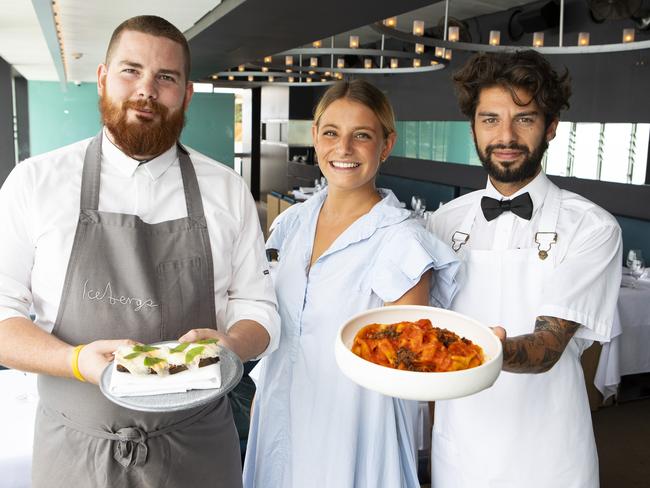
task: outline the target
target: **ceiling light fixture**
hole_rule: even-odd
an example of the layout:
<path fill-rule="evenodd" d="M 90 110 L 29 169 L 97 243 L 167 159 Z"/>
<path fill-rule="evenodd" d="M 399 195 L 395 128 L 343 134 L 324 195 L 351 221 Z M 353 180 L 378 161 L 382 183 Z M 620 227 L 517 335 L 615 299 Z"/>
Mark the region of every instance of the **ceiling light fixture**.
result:
<path fill-rule="evenodd" d="M 329 84 L 342 79 L 349 74 L 401 74 L 444 69 L 451 54 L 440 48 L 426 52 L 425 43 L 414 41 L 410 50 L 397 48 L 385 49 L 385 36 L 381 35 L 381 41 L 369 47 L 361 47 L 359 35 L 352 33 L 348 38 L 347 46 L 335 47 L 335 38 L 331 37 L 330 47 L 322 47 L 328 43 L 324 40 L 312 41 L 309 47 L 303 47 L 265 56 L 258 67 L 254 62 L 247 63 L 244 72 L 238 66 L 239 72 L 234 70 L 216 74 L 225 76 L 232 81 L 234 75 L 236 82 L 245 84 L 251 76 L 257 84 L 275 77 L 280 84 L 286 79 L 286 84 L 293 83 L 289 78 L 298 82 L 294 85 L 307 84 Z M 413 24 L 413 32 L 418 34 L 417 39 L 424 38 L 424 21 L 416 20 Z M 397 17 L 391 17 L 381 22 L 392 32 L 397 25 Z M 273 59 L 284 56 L 284 66 L 273 65 Z M 452 36 L 459 37 L 459 33 L 451 29 Z"/>
<path fill-rule="evenodd" d="M 458 41 L 456 35 L 457 26 L 448 26 L 448 9 L 450 0 L 445 0 L 445 12 L 444 39 L 424 36 L 424 23 L 420 21 L 413 21 L 413 29 L 412 34 L 387 26 L 385 22 L 378 22 L 370 26 L 374 31 L 384 36 L 405 42 L 418 43 L 435 48 L 435 53 L 439 53 L 438 48 L 446 48 L 444 59 L 451 59 L 450 48 L 473 52 L 510 52 L 518 50 L 532 49 L 528 46 L 518 45 L 500 45 L 500 31 L 491 31 L 489 43 L 485 44 Z M 565 0 L 560 0 L 559 17 L 559 33 L 558 46 L 544 46 L 544 32 L 537 32 L 533 34 L 532 48 L 545 55 L 566 54 L 587 54 L 630 51 L 648 49 L 650 48 L 650 40 L 635 41 L 635 28 L 623 29 L 622 42 L 613 44 L 590 45 L 588 41 L 584 43 L 579 42 L 574 46 L 563 46 L 564 10 Z"/>
<path fill-rule="evenodd" d="M 397 25 L 397 17 L 391 17 L 384 20 L 384 25 L 386 25 L 388 27 L 395 28 Z"/>
<path fill-rule="evenodd" d="M 500 45 L 500 31 L 495 30 L 491 30 L 489 34 L 489 44 L 492 46 L 496 46 Z"/>
<path fill-rule="evenodd" d="M 413 29 L 412 31 L 414 36 L 423 36 L 424 34 L 424 21 L 418 20 L 414 20 L 413 23 Z"/>
<path fill-rule="evenodd" d="M 460 38 L 460 30 L 458 26 L 450 26 L 448 29 L 448 40 L 451 42 L 458 42 Z"/>

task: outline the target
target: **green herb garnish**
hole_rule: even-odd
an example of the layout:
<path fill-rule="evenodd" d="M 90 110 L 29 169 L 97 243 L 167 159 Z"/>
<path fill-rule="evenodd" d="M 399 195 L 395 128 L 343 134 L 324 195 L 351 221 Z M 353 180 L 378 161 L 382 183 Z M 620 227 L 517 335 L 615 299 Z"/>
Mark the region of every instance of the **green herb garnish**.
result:
<path fill-rule="evenodd" d="M 218 339 L 205 339 L 195 342 L 198 344 L 214 344 L 218 343 Z"/>
<path fill-rule="evenodd" d="M 144 360 L 144 365 L 148 367 L 151 367 L 162 362 L 165 362 L 165 360 L 161 358 L 150 357 L 146 357 Z"/>
<path fill-rule="evenodd" d="M 130 360 L 135 358 L 141 355 L 141 353 L 139 352 L 134 352 L 124 356 L 125 361 L 126 360 Z"/>
<path fill-rule="evenodd" d="M 134 346 L 133 347 L 133 351 L 136 352 L 148 352 L 156 350 L 159 348 L 147 345 L 136 345 Z"/>
<path fill-rule="evenodd" d="M 192 349 L 186 353 L 185 363 L 190 363 L 199 355 L 204 351 L 205 347 L 204 346 L 200 346 Z"/>
<path fill-rule="evenodd" d="M 172 349 L 171 348 L 170 353 L 175 353 L 182 352 L 191 344 L 187 342 L 183 342 L 181 343 Z"/>

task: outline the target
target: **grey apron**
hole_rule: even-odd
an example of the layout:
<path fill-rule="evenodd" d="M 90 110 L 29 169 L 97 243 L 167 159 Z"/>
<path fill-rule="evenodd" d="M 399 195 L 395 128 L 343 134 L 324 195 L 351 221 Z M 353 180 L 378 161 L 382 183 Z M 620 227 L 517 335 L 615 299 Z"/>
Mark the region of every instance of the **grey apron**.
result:
<path fill-rule="evenodd" d="M 86 151 L 82 177 L 80 214 L 53 334 L 69 344 L 85 344 L 98 339 L 132 339 L 145 343 L 176 339 L 191 328 L 217 328 L 214 298 L 213 267 L 209 237 L 196 175 L 187 152 L 179 144 L 178 151 L 188 217 L 149 225 L 136 216 L 98 211 L 102 138 L 101 133 L 92 140 Z M 154 414 L 126 409 L 107 401 L 97 386 L 71 379 L 40 375 L 38 381 L 40 400 L 35 429 L 32 478 L 34 488 L 70 487 L 151 488 L 196 486 L 229 488 L 241 486 L 241 465 L 239 443 L 229 403 L 225 397 L 207 406 L 181 412 Z"/>

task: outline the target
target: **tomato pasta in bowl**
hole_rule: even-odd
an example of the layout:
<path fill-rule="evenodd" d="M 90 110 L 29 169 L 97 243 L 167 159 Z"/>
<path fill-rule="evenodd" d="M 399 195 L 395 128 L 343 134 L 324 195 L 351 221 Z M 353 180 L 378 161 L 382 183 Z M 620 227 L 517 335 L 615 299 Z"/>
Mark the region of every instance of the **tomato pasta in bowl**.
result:
<path fill-rule="evenodd" d="M 414 322 L 404 321 L 393 324 L 370 324 L 357 331 L 351 351 L 361 357 L 376 364 L 402 370 L 425 372 L 447 372 L 467 369 L 481 365 L 484 357 L 481 347 L 449 330 L 432 326 L 430 319 L 421 319 Z"/>
<path fill-rule="evenodd" d="M 351 318 L 340 328 L 335 345 L 335 354 L 337 363 L 342 372 L 354 382 L 366 388 L 394 397 L 424 401 L 430 401 L 462 397 L 478 392 L 492 385 L 500 373 L 502 360 L 501 342 L 488 327 L 471 318 L 455 312 L 427 306 L 403 305 L 385 307 L 369 310 Z"/>

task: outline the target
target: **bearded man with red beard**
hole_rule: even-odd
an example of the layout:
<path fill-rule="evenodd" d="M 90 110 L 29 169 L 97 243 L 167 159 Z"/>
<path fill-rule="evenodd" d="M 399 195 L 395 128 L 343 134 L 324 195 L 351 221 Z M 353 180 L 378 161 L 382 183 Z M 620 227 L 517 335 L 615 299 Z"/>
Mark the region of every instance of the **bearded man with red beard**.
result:
<path fill-rule="evenodd" d="M 227 397 L 188 409 L 152 413 L 127 409 L 108 400 L 97 386 L 117 347 L 135 342 L 150 343 L 171 340 L 190 342 L 213 337 L 245 361 L 272 352 L 279 342 L 279 320 L 254 201 L 242 179 L 233 170 L 179 144 L 185 113 L 192 97 L 189 47 L 183 34 L 166 20 L 148 15 L 125 20 L 113 33 L 106 56 L 97 73 L 103 129 L 96 137 L 26 160 L 16 167 L 0 190 L 0 257 L 0 365 L 39 374 L 40 403 L 34 432 L 33 487 L 175 487 L 184 486 L 241 487 L 241 464 L 238 438 Z"/>

